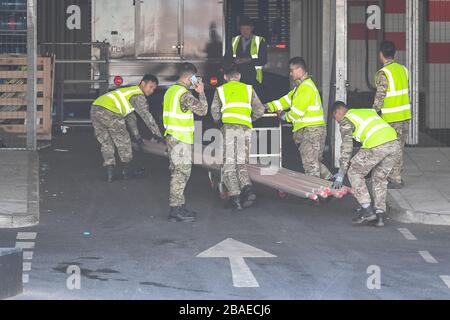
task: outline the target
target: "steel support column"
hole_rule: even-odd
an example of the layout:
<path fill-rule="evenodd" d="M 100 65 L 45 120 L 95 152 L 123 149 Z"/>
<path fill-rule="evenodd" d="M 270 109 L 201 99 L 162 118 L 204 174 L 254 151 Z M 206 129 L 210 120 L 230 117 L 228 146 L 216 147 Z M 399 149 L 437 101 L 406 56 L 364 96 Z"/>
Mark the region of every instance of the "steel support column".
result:
<path fill-rule="evenodd" d="M 27 114 L 26 118 L 27 136 L 27 149 L 33 151 L 37 150 L 37 125 L 36 121 L 37 105 L 37 100 L 36 89 L 37 83 L 36 79 L 37 71 L 37 43 L 36 20 L 36 0 L 27 0 L 27 72 Z"/>
<path fill-rule="evenodd" d="M 412 119 L 407 143 L 411 145 L 417 145 L 419 142 L 419 54 L 420 50 L 419 45 L 419 0 L 410 0 L 406 2 L 406 63 L 407 67 L 410 72 L 409 80 L 410 96 L 412 111 Z"/>
<path fill-rule="evenodd" d="M 348 22 L 347 15 L 347 0 L 336 0 L 336 67 L 336 92 L 335 96 L 336 100 L 347 102 L 347 26 Z M 339 124 L 334 120 L 334 139 L 333 158 L 335 167 L 339 167 L 340 152 L 341 142 L 342 142 L 340 133 Z"/>
<path fill-rule="evenodd" d="M 335 79 L 331 79 L 333 71 L 333 52 L 335 40 L 335 28 L 334 1 L 330 0 L 323 0 L 323 8 L 322 17 L 323 15 L 322 26 L 323 29 L 322 36 L 322 97 L 324 113 L 327 117 L 328 113 L 328 108 L 330 103 L 331 89 L 331 81 Z"/>

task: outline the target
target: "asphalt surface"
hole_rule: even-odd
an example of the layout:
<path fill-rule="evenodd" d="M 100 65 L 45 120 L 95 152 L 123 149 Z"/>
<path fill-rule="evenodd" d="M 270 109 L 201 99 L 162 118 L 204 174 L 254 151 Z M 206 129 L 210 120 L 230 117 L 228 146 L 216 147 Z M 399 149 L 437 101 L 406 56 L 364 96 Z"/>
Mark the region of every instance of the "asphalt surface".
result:
<path fill-rule="evenodd" d="M 194 169 L 187 191 L 188 205 L 199 212 L 198 221 L 190 224 L 168 222 L 168 164 L 166 159 L 148 155 L 138 154 L 135 159 L 149 170 L 149 178 L 105 184 L 100 152 L 92 132 L 72 132 L 67 135 L 55 137 L 52 146 L 41 151 L 41 216 L 39 225 L 25 230 L 0 230 L 0 247 L 15 247 L 17 231 L 37 233 L 29 280 L 24 286 L 26 291 L 15 299 L 450 299 L 450 289 L 440 276 L 450 275 L 450 228 L 418 225 L 403 225 L 389 220 L 385 229 L 368 226 L 356 227 L 351 225 L 352 211 L 357 203 L 351 198 L 314 205 L 307 201 L 294 198 L 279 199 L 275 190 L 258 187 L 259 198 L 255 206 L 241 213 L 224 210 L 217 194 L 210 189 L 207 173 L 201 168 Z M 255 288 L 237 288 L 233 286 L 230 264 L 227 258 L 196 258 L 198 254 L 228 238 L 234 239 L 277 256 L 276 258 L 249 258 L 245 260 L 260 286 Z M 81 267 L 81 290 L 69 290 L 65 284 L 69 276 L 66 271 L 71 264 Z M 367 283 L 369 266 L 379 267 L 381 274 L 381 289 L 369 289 Z M 418 252 L 427 250 L 438 263 L 428 263 Z M 417 240 L 407 240 L 398 228 L 407 228 Z M 296 159 L 295 150 L 284 149 Z"/>

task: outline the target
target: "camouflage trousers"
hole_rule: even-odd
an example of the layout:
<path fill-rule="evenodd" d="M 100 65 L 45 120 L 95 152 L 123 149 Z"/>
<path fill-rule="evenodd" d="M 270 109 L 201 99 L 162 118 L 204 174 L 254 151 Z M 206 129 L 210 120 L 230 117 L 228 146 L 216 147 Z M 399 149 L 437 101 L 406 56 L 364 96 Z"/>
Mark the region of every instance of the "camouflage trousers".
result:
<path fill-rule="evenodd" d="M 371 149 L 362 149 L 352 158 L 348 173 L 348 177 L 355 194 L 357 200 L 361 205 L 372 203 L 371 198 L 366 183 L 365 177 L 372 171 L 372 191 L 374 207 L 381 210 L 386 211 L 387 178 L 401 154 L 401 149 L 400 142 L 396 140 Z"/>
<path fill-rule="evenodd" d="M 393 168 L 387 180 L 397 183 L 402 183 L 403 161 L 403 157 L 404 149 L 409 132 L 410 122 L 409 120 L 405 121 L 390 123 L 391 126 L 396 130 L 402 151 L 400 156 L 396 163 L 395 163 Z"/>
<path fill-rule="evenodd" d="M 322 163 L 326 137 L 326 126 L 321 126 L 319 127 L 305 127 L 295 132 L 293 136 L 294 141 L 298 148 L 301 158 L 304 170 L 306 175 L 318 177 L 325 179 L 331 178 L 331 173 L 326 166 Z"/>
<path fill-rule="evenodd" d="M 169 134 L 166 139 L 168 149 L 169 163 L 169 168 L 171 177 L 170 182 L 169 205 L 171 207 L 177 207 L 185 204 L 185 198 L 184 194 L 187 183 L 190 178 L 193 155 L 193 145 L 182 142 L 176 139 Z"/>
<path fill-rule="evenodd" d="M 110 111 L 107 109 L 99 106 L 91 105 L 91 119 L 94 129 L 96 137 L 101 147 L 101 152 L 104 160 L 103 165 L 106 166 L 116 164 L 115 157 L 115 148 L 116 148 L 122 163 L 130 163 L 133 157 L 130 135 L 127 130 L 126 122 L 123 116 Z"/>
<path fill-rule="evenodd" d="M 252 130 L 246 126 L 234 124 L 226 124 L 222 127 L 223 141 L 223 150 L 224 160 L 222 170 L 222 174 L 224 182 L 230 196 L 235 196 L 240 195 L 241 191 L 244 187 L 252 184 L 247 171 L 246 164 L 248 164 L 251 138 L 252 134 Z"/>

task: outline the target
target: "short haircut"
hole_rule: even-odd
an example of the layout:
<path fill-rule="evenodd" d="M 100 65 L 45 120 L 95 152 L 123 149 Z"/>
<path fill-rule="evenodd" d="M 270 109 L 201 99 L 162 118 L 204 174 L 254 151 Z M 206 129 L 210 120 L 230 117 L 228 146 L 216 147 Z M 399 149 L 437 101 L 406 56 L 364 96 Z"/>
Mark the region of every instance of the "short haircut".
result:
<path fill-rule="evenodd" d="M 386 59 L 387 58 L 394 58 L 396 53 L 396 48 L 394 43 L 390 41 L 385 41 L 381 43 L 380 47 L 380 51 Z"/>
<path fill-rule="evenodd" d="M 179 73 L 180 77 L 188 76 L 189 75 L 196 74 L 198 71 L 194 64 L 187 62 L 183 63 L 182 63 L 180 67 L 180 71 Z"/>
<path fill-rule="evenodd" d="M 155 75 L 151 74 L 145 74 L 142 79 L 141 82 L 145 82 L 146 83 L 150 81 L 155 83 L 157 86 L 159 83 L 158 79 Z"/>
<path fill-rule="evenodd" d="M 243 17 L 240 17 L 239 22 L 239 27 L 245 26 L 249 26 L 253 27 L 254 26 L 252 21 L 249 17 L 245 16 L 241 16 Z"/>
<path fill-rule="evenodd" d="M 307 66 L 305 61 L 304 58 L 300 57 L 294 57 L 289 60 L 289 65 L 294 65 L 299 67 L 306 71 L 307 71 Z"/>
<path fill-rule="evenodd" d="M 228 77 L 235 77 L 240 75 L 241 74 L 238 68 L 235 64 L 234 64 L 229 67 L 225 69 L 224 70 L 224 75 L 226 75 Z"/>
<path fill-rule="evenodd" d="M 348 106 L 342 101 L 336 101 L 333 105 L 332 109 L 332 113 L 335 114 L 335 113 L 338 109 L 345 108 L 347 110 L 348 110 Z"/>

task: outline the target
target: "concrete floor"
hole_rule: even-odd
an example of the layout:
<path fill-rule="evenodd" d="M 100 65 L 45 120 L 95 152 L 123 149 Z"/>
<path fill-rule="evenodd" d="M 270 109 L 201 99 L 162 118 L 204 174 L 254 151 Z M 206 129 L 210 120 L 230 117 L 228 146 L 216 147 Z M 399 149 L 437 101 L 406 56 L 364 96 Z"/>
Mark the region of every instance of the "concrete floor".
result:
<path fill-rule="evenodd" d="M 41 151 L 41 216 L 39 226 L 22 230 L 0 230 L 0 247 L 15 247 L 17 231 L 37 232 L 31 269 L 24 293 L 16 299 L 407 299 L 450 299 L 450 289 L 441 276 L 450 275 L 450 228 L 419 225 L 404 225 L 391 221 L 382 230 L 369 226 L 353 227 L 350 222 L 355 202 L 350 198 L 312 206 L 306 201 L 290 198 L 283 200 L 278 199 L 275 191 L 258 187 L 259 199 L 255 207 L 241 213 L 233 213 L 223 209 L 215 193 L 210 190 L 206 172 L 201 169 L 194 170 L 187 192 L 188 205 L 199 212 L 199 220 L 193 224 L 168 223 L 167 218 L 168 172 L 166 159 L 140 154 L 135 158 L 150 170 L 150 177 L 146 179 L 108 184 L 104 182 L 99 150 L 91 132 L 74 132 L 64 137 L 56 137 L 51 148 Z M 259 284 L 257 288 L 235 288 L 233 284 L 229 260 L 222 258 L 197 258 L 196 255 L 228 238 L 232 238 L 277 256 L 273 258 L 249 258 L 245 260 Z M 66 272 L 69 265 L 79 265 L 82 273 L 80 290 L 67 290 L 66 282 L 69 276 Z M 373 290 L 367 288 L 369 266 L 378 266 L 381 271 L 381 288 Z M 428 251 L 438 263 L 428 263 L 418 251 Z M 407 228 L 417 240 L 407 240 L 398 228 Z M 284 150 L 295 156 L 294 150 Z"/>

